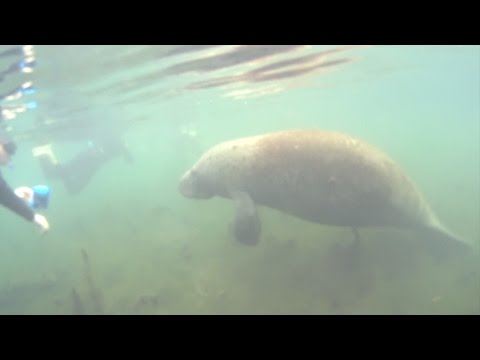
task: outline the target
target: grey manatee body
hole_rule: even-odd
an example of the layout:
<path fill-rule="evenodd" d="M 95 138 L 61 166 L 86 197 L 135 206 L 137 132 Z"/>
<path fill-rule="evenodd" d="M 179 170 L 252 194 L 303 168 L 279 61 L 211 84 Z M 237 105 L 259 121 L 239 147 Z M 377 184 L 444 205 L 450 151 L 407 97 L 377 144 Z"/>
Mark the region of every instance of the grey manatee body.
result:
<path fill-rule="evenodd" d="M 266 206 L 314 223 L 355 228 L 382 226 L 417 230 L 437 242 L 464 249 L 470 247 L 444 228 L 416 186 L 394 161 L 378 149 L 360 140 L 341 133 L 316 130 L 292 130 L 271 133 L 228 141 L 212 147 L 180 179 L 179 190 L 184 196 L 190 198 L 206 199 L 216 196 L 233 199 L 237 205 L 236 221 L 244 221 L 243 228 L 249 223 L 254 227 L 256 213 L 242 209 L 241 204 Z M 243 200 L 238 200 L 238 194 L 242 194 Z"/>

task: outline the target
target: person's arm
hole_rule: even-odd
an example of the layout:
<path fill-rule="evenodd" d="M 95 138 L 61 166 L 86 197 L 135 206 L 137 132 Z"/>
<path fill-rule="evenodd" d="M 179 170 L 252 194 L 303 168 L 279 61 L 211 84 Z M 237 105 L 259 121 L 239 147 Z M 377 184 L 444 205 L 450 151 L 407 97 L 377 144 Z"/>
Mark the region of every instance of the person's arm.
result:
<path fill-rule="evenodd" d="M 35 212 L 24 202 L 24 200 L 17 196 L 2 177 L 0 175 L 0 203 L 28 221 L 34 221 Z"/>
<path fill-rule="evenodd" d="M 24 201 L 24 200 L 17 196 L 14 192 L 8 185 L 0 173 L 0 203 L 25 219 L 34 223 L 41 227 L 42 234 L 49 230 L 49 225 L 47 219 L 42 215 L 34 212 Z"/>

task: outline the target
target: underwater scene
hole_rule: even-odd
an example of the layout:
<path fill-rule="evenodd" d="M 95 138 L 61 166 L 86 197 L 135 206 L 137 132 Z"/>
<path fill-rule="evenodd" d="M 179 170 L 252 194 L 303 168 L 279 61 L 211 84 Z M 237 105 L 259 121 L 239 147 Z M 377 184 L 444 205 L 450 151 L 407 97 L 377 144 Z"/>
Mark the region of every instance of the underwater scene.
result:
<path fill-rule="evenodd" d="M 480 314 L 480 46 L 283 45 L 0 45 L 0 315 L 25 315 L 355 315 Z"/>

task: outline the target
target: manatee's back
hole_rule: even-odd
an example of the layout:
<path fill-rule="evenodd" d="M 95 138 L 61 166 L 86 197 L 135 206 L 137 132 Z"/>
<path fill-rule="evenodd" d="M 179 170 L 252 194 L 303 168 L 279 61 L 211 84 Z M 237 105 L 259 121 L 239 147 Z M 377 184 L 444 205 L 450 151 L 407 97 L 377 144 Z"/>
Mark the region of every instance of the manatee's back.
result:
<path fill-rule="evenodd" d="M 427 221 L 430 211 L 413 184 L 387 156 L 365 143 L 340 133 L 298 130 L 272 133 L 243 140 L 230 147 L 230 160 L 223 170 L 231 175 L 229 182 L 248 191 L 257 203 L 274 208 L 310 221 L 326 224 L 344 226 L 410 226 L 416 222 Z"/>

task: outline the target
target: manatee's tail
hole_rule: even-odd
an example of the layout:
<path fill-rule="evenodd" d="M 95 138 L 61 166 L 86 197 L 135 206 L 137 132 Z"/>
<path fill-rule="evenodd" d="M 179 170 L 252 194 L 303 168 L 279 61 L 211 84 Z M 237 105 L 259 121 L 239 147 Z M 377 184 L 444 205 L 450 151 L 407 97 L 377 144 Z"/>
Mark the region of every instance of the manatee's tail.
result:
<path fill-rule="evenodd" d="M 444 228 L 440 226 L 431 226 L 420 229 L 420 240 L 426 248 L 426 252 L 431 254 L 435 258 L 439 260 L 447 260 L 466 256 L 474 253 L 474 249 L 472 245 L 461 239 Z"/>

